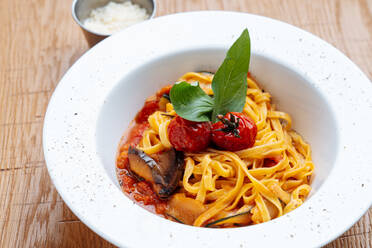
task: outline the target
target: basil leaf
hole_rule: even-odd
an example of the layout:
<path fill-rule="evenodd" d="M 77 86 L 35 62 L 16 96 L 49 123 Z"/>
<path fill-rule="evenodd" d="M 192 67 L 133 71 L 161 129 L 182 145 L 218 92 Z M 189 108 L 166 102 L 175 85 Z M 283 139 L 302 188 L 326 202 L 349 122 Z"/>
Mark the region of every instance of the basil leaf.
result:
<path fill-rule="evenodd" d="M 200 87 L 199 84 L 195 85 L 190 84 L 186 82 L 182 82 L 174 85 L 171 89 L 170 94 L 170 98 L 174 108 L 177 114 L 183 118 L 192 121 L 201 122 L 210 121 L 211 114 L 213 109 L 213 98 L 209 97 Z"/>
<path fill-rule="evenodd" d="M 212 82 L 212 89 L 214 93 L 214 103 L 212 117 L 212 121 L 215 122 L 218 114 L 224 115 L 228 112 L 242 112 L 245 103 L 247 90 L 247 75 L 249 67 L 250 57 L 250 37 L 247 29 L 245 29 L 240 36 L 234 43 L 228 51 L 225 59 L 217 71 Z"/>

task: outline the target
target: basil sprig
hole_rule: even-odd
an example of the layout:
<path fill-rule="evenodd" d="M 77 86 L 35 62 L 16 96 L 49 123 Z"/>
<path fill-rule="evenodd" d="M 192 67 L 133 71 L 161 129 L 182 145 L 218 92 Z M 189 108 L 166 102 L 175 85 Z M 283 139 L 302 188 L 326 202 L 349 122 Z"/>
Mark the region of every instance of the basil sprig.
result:
<path fill-rule="evenodd" d="M 183 118 L 192 121 L 200 122 L 211 121 L 215 122 L 219 114 L 224 115 L 228 112 L 242 112 L 245 102 L 247 87 L 247 75 L 249 67 L 251 47 L 249 33 L 246 28 L 228 51 L 226 57 L 214 76 L 212 83 L 212 89 L 214 93 L 213 98 L 209 96 L 202 90 L 198 84 L 192 85 L 185 82 L 178 83 L 173 86 L 170 92 L 170 99 L 177 114 Z"/>

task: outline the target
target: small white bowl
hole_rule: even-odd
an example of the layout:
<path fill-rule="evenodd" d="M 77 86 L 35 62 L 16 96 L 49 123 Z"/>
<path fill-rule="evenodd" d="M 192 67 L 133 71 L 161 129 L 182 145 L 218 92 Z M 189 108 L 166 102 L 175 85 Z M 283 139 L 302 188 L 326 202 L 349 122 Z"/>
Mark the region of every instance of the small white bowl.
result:
<path fill-rule="evenodd" d="M 59 193 L 74 213 L 93 230 L 104 238 L 118 246 L 133 247 L 259 247 L 285 246 L 290 247 L 316 247 L 326 244 L 344 232 L 364 214 L 372 203 L 372 159 L 369 148 L 372 138 L 369 131 L 372 124 L 372 88 L 368 79 L 349 59 L 331 45 L 308 33 L 290 25 L 267 18 L 241 13 L 211 11 L 185 13 L 161 17 L 129 28 L 107 39 L 89 51 L 71 67 L 59 84 L 50 102 L 45 119 L 43 138 L 44 152 L 49 172 Z M 175 81 L 179 76 L 188 71 L 215 71 L 223 60 L 226 51 L 246 26 L 250 32 L 252 43 L 251 71 L 263 88 L 271 93 L 274 101 L 280 109 L 292 115 L 295 129 L 311 144 L 315 166 L 315 174 L 311 195 L 302 206 L 286 215 L 266 223 L 246 227 L 226 229 L 199 228 L 175 223 L 157 216 L 136 205 L 121 192 L 115 173 L 115 157 L 119 140 L 145 99 L 163 86 Z"/>
<path fill-rule="evenodd" d="M 84 24 L 84 20 L 89 17 L 91 11 L 97 8 L 102 7 L 113 0 L 73 0 L 72 5 L 71 12 L 72 10 L 72 16 L 76 23 L 80 26 L 87 41 L 89 46 L 91 47 L 102 40 L 108 37 L 113 34 L 104 34 L 88 28 Z M 149 16 L 148 19 L 152 19 L 156 13 L 156 0 L 131 0 L 133 3 L 145 8 Z M 116 0 L 112 2 L 122 3 L 129 0 Z"/>

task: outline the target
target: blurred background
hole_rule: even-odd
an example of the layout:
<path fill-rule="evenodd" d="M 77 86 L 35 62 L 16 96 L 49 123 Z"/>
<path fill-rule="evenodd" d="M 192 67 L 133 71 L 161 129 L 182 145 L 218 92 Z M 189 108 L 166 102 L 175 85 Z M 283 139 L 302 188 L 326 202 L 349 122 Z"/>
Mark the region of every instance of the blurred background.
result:
<path fill-rule="evenodd" d="M 50 179 L 45 165 L 42 147 L 42 134 L 43 120 L 48 102 L 59 80 L 68 69 L 89 47 L 80 28 L 74 21 L 71 15 L 72 0 L 0 0 L 0 185 L 0 247 L 114 247 L 89 229 L 73 215 L 57 193 Z M 291 24 L 306 30 L 322 38 L 342 51 L 364 71 L 368 77 L 372 80 L 372 0 L 195 0 L 157 0 L 157 9 L 156 16 L 160 16 L 185 11 L 208 10 L 225 10 L 247 12 L 274 18 Z M 372 209 L 355 225 L 327 247 L 372 247 Z"/>

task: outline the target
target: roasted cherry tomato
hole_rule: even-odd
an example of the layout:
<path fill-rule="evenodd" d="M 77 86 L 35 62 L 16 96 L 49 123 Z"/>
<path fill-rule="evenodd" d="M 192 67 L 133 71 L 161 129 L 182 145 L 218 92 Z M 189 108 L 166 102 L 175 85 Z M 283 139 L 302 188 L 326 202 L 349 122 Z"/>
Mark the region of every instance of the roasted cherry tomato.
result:
<path fill-rule="evenodd" d="M 169 140 L 172 146 L 177 150 L 187 152 L 196 152 L 201 151 L 208 147 L 211 139 L 211 124 L 208 122 L 195 122 L 187 120 L 177 116 L 170 123 L 168 127 L 168 134 Z"/>
<path fill-rule="evenodd" d="M 217 117 L 221 120 L 214 124 L 212 128 L 212 139 L 215 144 L 219 147 L 223 149 L 231 151 L 235 151 L 244 149 L 254 146 L 255 140 L 257 133 L 257 128 L 254 122 L 247 116 L 241 113 L 233 112 L 229 112 L 223 118 L 222 114 Z"/>

